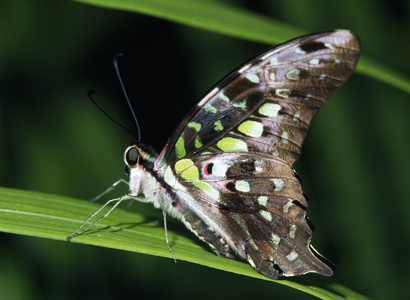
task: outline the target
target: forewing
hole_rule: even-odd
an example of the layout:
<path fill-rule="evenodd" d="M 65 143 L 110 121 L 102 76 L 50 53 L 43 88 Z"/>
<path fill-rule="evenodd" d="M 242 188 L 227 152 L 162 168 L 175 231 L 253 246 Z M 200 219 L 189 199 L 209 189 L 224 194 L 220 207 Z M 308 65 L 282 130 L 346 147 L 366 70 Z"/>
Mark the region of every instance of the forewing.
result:
<path fill-rule="evenodd" d="M 229 152 L 252 152 L 263 153 L 284 159 L 291 165 L 299 158 L 303 142 L 308 132 L 311 121 L 327 99 L 339 89 L 355 68 L 360 52 L 358 38 L 348 31 L 339 30 L 300 37 L 268 50 L 237 69 L 216 85 L 196 106 L 184 119 L 171 138 L 159 161 L 160 166 L 171 162 L 198 154 Z"/>

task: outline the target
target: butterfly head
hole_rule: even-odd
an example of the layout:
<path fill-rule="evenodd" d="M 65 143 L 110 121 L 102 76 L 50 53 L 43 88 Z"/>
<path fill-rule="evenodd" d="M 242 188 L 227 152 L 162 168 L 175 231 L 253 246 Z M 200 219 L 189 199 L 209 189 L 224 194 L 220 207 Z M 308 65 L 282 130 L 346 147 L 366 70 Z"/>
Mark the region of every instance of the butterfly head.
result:
<path fill-rule="evenodd" d="M 147 177 L 150 177 L 149 173 L 151 173 L 153 168 L 156 155 L 149 147 L 143 146 L 138 143 L 133 143 L 127 147 L 124 153 L 125 171 L 126 175 L 130 177 L 129 185 L 132 194 L 137 195 L 141 192 L 145 193 L 144 192 L 144 186 L 148 186 L 147 181 L 149 181 Z"/>
<path fill-rule="evenodd" d="M 133 172 L 133 170 L 142 169 L 151 169 L 155 160 L 156 156 L 151 149 L 142 145 L 136 143 L 132 143 L 132 144 L 128 146 L 124 153 L 125 172 L 129 177 Z"/>

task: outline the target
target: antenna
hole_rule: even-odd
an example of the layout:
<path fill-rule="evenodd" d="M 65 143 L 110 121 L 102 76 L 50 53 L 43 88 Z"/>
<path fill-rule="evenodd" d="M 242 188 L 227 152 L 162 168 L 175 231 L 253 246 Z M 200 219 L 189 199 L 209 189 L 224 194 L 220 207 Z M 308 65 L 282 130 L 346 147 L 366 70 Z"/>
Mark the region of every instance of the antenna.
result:
<path fill-rule="evenodd" d="M 97 92 L 95 91 L 97 90 L 93 89 L 88 92 L 88 96 L 89 98 L 96 107 L 107 117 L 116 124 L 122 128 L 129 132 L 135 137 L 136 137 L 139 142 L 139 134 L 138 136 L 133 132 L 129 129 L 114 119 L 103 110 L 95 101 L 92 97 L 93 94 Z"/>
<path fill-rule="evenodd" d="M 124 55 L 121 53 L 119 53 L 114 56 L 113 61 L 114 67 L 124 95 L 131 111 L 137 128 L 137 141 L 140 142 L 141 136 L 140 127 L 133 108 L 131 104 L 127 94 L 119 71 L 118 64 L 118 58 Z"/>

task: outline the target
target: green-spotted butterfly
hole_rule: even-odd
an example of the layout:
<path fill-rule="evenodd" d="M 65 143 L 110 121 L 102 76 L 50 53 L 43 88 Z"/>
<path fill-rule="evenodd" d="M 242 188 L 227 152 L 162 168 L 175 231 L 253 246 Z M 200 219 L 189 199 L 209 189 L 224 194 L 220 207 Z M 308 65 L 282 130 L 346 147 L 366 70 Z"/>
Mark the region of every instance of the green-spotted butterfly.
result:
<path fill-rule="evenodd" d="M 217 255 L 230 259 L 243 258 L 259 273 L 274 279 L 314 272 L 327 276 L 333 275 L 332 265 L 310 245 L 314 227 L 305 214 L 309 202 L 302 190 L 301 183 L 292 166 L 300 155 L 303 142 L 308 132 L 311 121 L 327 99 L 338 90 L 352 73 L 357 63 L 360 52 L 359 40 L 354 34 L 344 29 L 302 36 L 270 49 L 241 66 L 215 85 L 187 115 L 176 129 L 163 150 L 158 154 L 139 142 L 131 144 L 125 151 L 124 160 L 130 176 L 130 193 L 116 200 L 116 207 L 122 200 L 133 199 L 152 203 L 157 208 L 180 220 L 203 241 L 207 242 Z M 83 232 L 80 227 L 69 239 Z M 137 197 L 142 192 L 146 198 Z"/>

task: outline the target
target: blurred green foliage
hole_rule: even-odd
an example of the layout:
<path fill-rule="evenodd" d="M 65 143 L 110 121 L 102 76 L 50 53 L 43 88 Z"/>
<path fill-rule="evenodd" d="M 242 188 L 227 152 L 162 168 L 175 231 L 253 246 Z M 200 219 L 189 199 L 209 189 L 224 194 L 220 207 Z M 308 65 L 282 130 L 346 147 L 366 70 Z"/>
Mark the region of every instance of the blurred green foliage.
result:
<path fill-rule="evenodd" d="M 0 3 L 0 170 L 0 185 L 88 199 L 98 194 L 123 175 L 122 150 L 134 137 L 109 121 L 87 100 L 87 91 L 94 87 L 98 89 L 95 99 L 111 116 L 133 129 L 133 120 L 124 100 L 111 63 L 113 56 L 120 51 L 126 55 L 119 62 L 124 81 L 141 125 L 143 141 L 160 150 L 176 125 L 207 89 L 238 65 L 265 49 L 268 45 L 257 44 L 176 24 L 142 15 L 90 6 L 75 2 L 7 0 Z M 408 195 L 410 138 L 409 95 L 392 87 L 355 73 L 340 92 L 327 103 L 314 121 L 301 159 L 296 166 L 312 202 L 308 214 L 317 227 L 312 244 L 337 265 L 334 280 L 360 293 L 376 299 L 396 299 L 405 297 L 408 283 L 410 220 L 410 199 Z M 79 299 L 94 298 L 105 299 L 131 297 L 142 298 L 260 298 L 303 299 L 311 297 L 286 287 L 181 262 L 175 265 L 172 260 L 112 250 L 0 233 L 0 299 Z M 298 1 L 293 0 L 271 1 L 231 0 L 226 2 L 236 6 L 246 8 L 310 32 L 339 28 L 350 29 L 361 37 L 363 54 L 405 74 L 409 74 L 410 3 L 405 0 L 363 0 L 338 3 L 324 0 Z M 162 219 L 161 213 L 146 205 L 135 203 L 132 208 Z"/>

